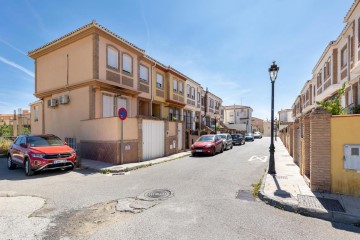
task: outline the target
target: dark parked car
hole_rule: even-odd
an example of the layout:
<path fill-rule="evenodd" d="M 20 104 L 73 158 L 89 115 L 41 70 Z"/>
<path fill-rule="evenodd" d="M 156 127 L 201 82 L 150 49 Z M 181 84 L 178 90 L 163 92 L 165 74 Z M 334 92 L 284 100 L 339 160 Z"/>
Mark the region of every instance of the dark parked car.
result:
<path fill-rule="evenodd" d="M 243 135 L 241 134 L 232 134 L 231 137 L 232 137 L 233 145 L 241 145 L 245 144 L 245 140 Z"/>
<path fill-rule="evenodd" d="M 20 135 L 15 140 L 13 144 L 11 144 L 9 151 L 7 165 L 10 170 L 15 169 L 17 166 L 24 167 L 26 175 L 30 176 L 39 171 L 54 169 L 73 169 L 75 166 L 77 157 L 76 152 L 58 137 L 54 135 Z"/>
<path fill-rule="evenodd" d="M 254 135 L 251 133 L 245 133 L 245 141 L 254 141 Z"/>
<path fill-rule="evenodd" d="M 233 143 L 231 135 L 227 133 L 222 133 L 224 134 L 218 134 L 218 136 L 219 136 L 223 139 L 224 145 L 224 150 L 232 149 L 233 147 Z"/>
<path fill-rule="evenodd" d="M 214 155 L 218 152 L 223 152 L 224 148 L 223 141 L 220 137 L 220 136 L 214 134 L 210 134 L 208 135 L 204 135 L 199 138 L 191 147 L 191 151 L 192 155 L 193 156 L 197 154 L 201 154 L 204 153 Z"/>

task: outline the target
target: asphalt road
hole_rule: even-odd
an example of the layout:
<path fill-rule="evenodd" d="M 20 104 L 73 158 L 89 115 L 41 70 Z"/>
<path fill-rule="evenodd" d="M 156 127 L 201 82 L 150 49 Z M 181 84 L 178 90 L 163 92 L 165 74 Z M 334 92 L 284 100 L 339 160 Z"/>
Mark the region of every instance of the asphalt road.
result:
<path fill-rule="evenodd" d="M 59 226 L 68 222 L 78 221 L 68 216 L 79 216 L 83 218 L 82 225 L 76 226 L 83 230 L 79 235 L 67 236 L 71 238 L 112 239 L 360 239 L 360 228 L 348 225 L 333 223 L 317 219 L 310 218 L 271 207 L 260 201 L 254 201 L 245 193 L 252 189 L 251 184 L 258 182 L 264 173 L 268 161 L 263 162 L 261 157 L 268 156 L 269 138 L 265 138 L 249 142 L 242 146 L 236 146 L 231 150 L 226 151 L 213 157 L 189 157 L 133 171 L 128 175 L 107 176 L 102 174 L 82 170 L 69 172 L 58 171 L 43 173 L 30 177 L 25 176 L 23 169 L 7 170 L 5 158 L 0 161 L 0 193 L 9 192 L 15 192 L 19 195 L 34 196 L 46 199 L 46 205 L 34 215 L 52 220 L 50 226 Z M 122 213 L 121 217 L 114 218 L 110 221 L 105 215 L 107 207 L 98 207 L 100 203 L 108 204 L 112 201 L 120 199 L 134 198 L 143 192 L 152 189 L 168 189 L 175 195 L 171 198 L 161 201 L 156 205 L 139 213 Z M 59 238 L 59 233 L 55 234 L 56 228 L 49 227 L 44 236 L 49 239 Z M 99 209 L 103 209 L 100 216 L 89 217 L 89 207 L 94 214 L 95 209 L 100 213 Z M 91 235 L 86 235 L 86 229 L 91 230 Z M 94 222 L 103 222 L 95 227 Z M 12 238 L 16 240 L 16 235 L 11 233 Z M 92 222 L 92 225 L 87 225 L 85 221 Z"/>

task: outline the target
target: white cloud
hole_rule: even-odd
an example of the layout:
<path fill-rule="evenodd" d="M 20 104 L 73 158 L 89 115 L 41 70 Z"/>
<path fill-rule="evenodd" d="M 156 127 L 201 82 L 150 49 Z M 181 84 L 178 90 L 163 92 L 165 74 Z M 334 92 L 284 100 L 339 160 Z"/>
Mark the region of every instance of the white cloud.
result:
<path fill-rule="evenodd" d="M 1 42 L 13 49 L 20 53 L 24 55 L 27 55 L 25 52 L 19 49 L 6 41 L 0 38 L 0 42 Z"/>
<path fill-rule="evenodd" d="M 0 61 L 19 70 L 34 78 L 34 73 L 31 71 L 15 63 L 4 58 L 0 56 Z"/>

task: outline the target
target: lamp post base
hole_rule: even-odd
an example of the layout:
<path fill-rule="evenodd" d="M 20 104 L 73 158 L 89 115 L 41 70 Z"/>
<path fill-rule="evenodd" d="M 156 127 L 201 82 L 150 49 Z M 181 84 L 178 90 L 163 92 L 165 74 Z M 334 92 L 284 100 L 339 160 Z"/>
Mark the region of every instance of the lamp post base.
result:
<path fill-rule="evenodd" d="M 268 174 L 276 175 L 274 174 L 276 174 L 275 167 L 275 161 L 274 157 L 275 147 L 273 144 L 271 144 L 269 149 L 270 155 L 269 163 Z"/>

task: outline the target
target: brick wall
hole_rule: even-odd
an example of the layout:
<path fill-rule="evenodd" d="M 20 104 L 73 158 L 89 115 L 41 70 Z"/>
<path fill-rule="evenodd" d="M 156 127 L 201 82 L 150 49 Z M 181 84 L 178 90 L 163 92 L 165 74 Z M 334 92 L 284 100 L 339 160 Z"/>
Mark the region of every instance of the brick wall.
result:
<path fill-rule="evenodd" d="M 294 124 L 291 124 L 289 130 L 290 139 L 289 140 L 290 145 L 289 148 L 289 152 L 292 157 L 294 156 L 294 151 L 293 153 L 294 147 Z"/>
<path fill-rule="evenodd" d="M 310 177 L 310 116 L 308 115 L 306 115 L 303 120 L 304 130 L 304 137 L 303 135 L 304 145 L 303 161 L 304 169 L 304 173 L 309 179 Z"/>
<path fill-rule="evenodd" d="M 330 122 L 331 114 L 325 110 L 321 109 L 314 109 L 310 115 L 310 173 L 311 191 L 321 191 L 330 192 L 331 178 L 330 180 L 331 168 L 331 131 L 331 127 Z"/>

